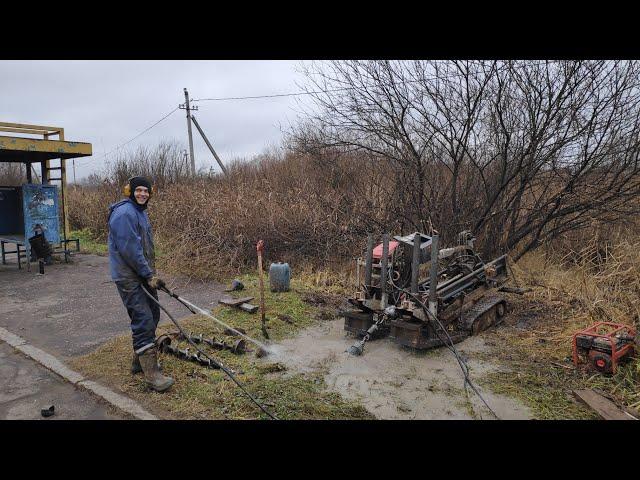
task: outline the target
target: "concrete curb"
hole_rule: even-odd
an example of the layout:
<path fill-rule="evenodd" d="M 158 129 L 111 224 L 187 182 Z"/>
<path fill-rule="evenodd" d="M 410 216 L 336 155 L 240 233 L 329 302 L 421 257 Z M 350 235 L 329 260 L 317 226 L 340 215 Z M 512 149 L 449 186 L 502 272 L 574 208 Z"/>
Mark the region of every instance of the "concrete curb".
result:
<path fill-rule="evenodd" d="M 101 397 L 121 410 L 126 412 L 138 419 L 143 420 L 158 420 L 158 418 L 145 410 L 133 400 L 123 395 L 117 393 L 95 382 L 89 380 L 85 380 L 78 383 L 79 386 Z"/>
<path fill-rule="evenodd" d="M 67 381 L 75 385 L 76 384 L 85 379 L 82 375 L 72 370 L 67 367 L 55 357 L 29 344 L 15 346 L 15 348 L 47 368 L 60 376 Z"/>
<path fill-rule="evenodd" d="M 157 420 L 159 419 L 144 409 L 133 400 L 123 395 L 119 394 L 104 386 L 84 378 L 81 374 L 70 369 L 55 357 L 34 346 L 29 344 L 22 338 L 1 327 L 0 328 L 0 339 L 22 353 L 58 375 L 75 386 L 84 389 L 101 398 L 114 407 L 140 420 Z"/>
<path fill-rule="evenodd" d="M 4 341 L 13 347 L 17 347 L 18 345 L 22 345 L 27 344 L 25 340 L 18 336 L 1 327 L 0 328 L 0 340 Z"/>

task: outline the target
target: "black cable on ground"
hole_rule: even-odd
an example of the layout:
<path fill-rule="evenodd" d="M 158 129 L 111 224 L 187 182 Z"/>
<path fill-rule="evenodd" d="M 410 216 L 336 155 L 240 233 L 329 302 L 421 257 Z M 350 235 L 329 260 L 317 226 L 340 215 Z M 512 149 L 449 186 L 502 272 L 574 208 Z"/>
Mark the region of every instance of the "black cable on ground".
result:
<path fill-rule="evenodd" d="M 219 362 L 201 350 L 189 337 L 184 331 L 179 324 L 160 302 L 146 289 L 144 285 L 141 285 L 147 296 L 153 300 L 167 315 L 187 340 L 198 352 L 206 357 L 215 365 L 228 375 L 231 380 L 250 398 L 252 402 L 256 404 L 260 409 L 272 419 L 279 420 L 275 415 L 271 413 L 252 396 L 227 368 Z M 188 309 L 194 313 L 191 309 L 187 306 Z"/>
<path fill-rule="evenodd" d="M 166 293 L 178 301 L 193 314 L 197 314 L 199 312 L 194 311 L 194 309 L 183 301 L 180 297 L 167 289 L 165 292 Z"/>
<path fill-rule="evenodd" d="M 495 418 L 499 419 L 498 415 L 495 412 L 480 393 L 472 381 L 469 375 L 469 367 L 466 361 L 461 357 L 454 344 L 454 343 L 449 334 L 437 317 L 433 315 L 426 305 L 418 299 L 416 299 L 427 314 L 437 322 L 449 341 L 450 345 L 447 345 L 440 336 L 437 329 L 433 329 L 439 338 L 455 356 L 460 366 L 465 378 L 465 386 L 468 384 L 474 392 L 480 399 Z"/>
<path fill-rule="evenodd" d="M 434 331 L 442 343 L 453 353 L 457 360 L 463 373 L 465 381 L 465 389 L 467 384 L 471 387 L 474 392 L 481 400 L 496 419 L 500 419 L 498 416 L 493 410 L 479 392 L 469 377 L 469 368 L 465 360 L 461 358 L 457 350 L 451 337 L 440 321 L 428 308 L 420 299 L 418 296 L 404 289 L 397 287 L 391 279 L 391 283 L 393 287 L 409 295 L 417 301 L 428 316 L 434 320 L 435 320 L 447 337 L 449 344 L 444 341 L 435 328 Z"/>

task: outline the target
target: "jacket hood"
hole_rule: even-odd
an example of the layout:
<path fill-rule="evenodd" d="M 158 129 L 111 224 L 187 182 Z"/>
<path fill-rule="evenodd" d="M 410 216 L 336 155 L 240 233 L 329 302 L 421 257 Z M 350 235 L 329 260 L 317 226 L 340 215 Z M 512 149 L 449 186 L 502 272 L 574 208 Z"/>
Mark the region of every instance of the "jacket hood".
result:
<path fill-rule="evenodd" d="M 119 207 L 127 203 L 131 203 L 138 211 L 143 211 L 146 207 L 146 203 L 145 205 L 141 205 L 137 204 L 137 202 L 128 198 L 119 201 L 109 206 L 108 221 L 107 219 L 108 222 L 114 210 Z"/>

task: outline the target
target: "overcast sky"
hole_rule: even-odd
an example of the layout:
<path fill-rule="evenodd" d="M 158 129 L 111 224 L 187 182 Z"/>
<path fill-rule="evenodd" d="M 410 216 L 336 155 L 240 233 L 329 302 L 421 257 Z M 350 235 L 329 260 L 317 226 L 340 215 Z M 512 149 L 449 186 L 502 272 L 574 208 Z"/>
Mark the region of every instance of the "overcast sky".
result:
<path fill-rule="evenodd" d="M 192 99 L 280 94 L 300 91 L 298 84 L 304 83 L 304 77 L 299 73 L 301 62 L 295 61 L 0 61 L 0 121 L 64 127 L 66 140 L 89 142 L 93 147 L 93 156 L 76 159 L 76 173 L 78 180 L 98 169 L 105 160 L 104 155 L 152 125 L 184 101 L 183 87 L 187 88 Z M 306 97 L 283 97 L 279 98 L 223 101 L 205 101 L 194 103 L 200 109 L 193 113 L 224 163 L 238 157 L 248 157 L 260 153 L 270 146 L 278 146 L 282 137 L 281 129 L 294 122 Z M 162 140 L 175 140 L 182 143 L 183 148 L 188 149 L 186 115 L 184 110 L 179 110 L 124 148 L 133 149 L 139 145 L 155 146 Z M 204 165 L 219 168 L 197 131 L 193 128 L 194 148 L 197 167 Z M 69 168 L 67 178 L 72 181 L 72 173 Z"/>

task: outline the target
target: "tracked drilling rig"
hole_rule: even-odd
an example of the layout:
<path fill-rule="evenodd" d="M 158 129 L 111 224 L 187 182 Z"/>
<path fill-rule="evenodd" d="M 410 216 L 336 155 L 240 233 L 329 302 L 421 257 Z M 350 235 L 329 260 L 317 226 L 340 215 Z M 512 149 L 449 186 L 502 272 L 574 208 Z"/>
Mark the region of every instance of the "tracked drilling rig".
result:
<path fill-rule="evenodd" d="M 398 344 L 419 349 L 426 349 L 459 342 L 500 322 L 506 310 L 506 299 L 499 294 L 499 289 L 507 278 L 507 257 L 504 255 L 485 263 L 474 250 L 475 237 L 468 231 L 462 231 L 458 237 L 458 245 L 440 250 L 438 235 L 428 236 L 417 232 L 406 236 L 395 236 L 391 241 L 388 234 L 383 235 L 382 242 L 374 247 L 374 238 L 369 234 L 364 265 L 364 282 L 358 281 L 358 291 L 348 301 L 356 308 L 344 312 L 344 330 L 363 338 L 349 349 L 349 353 L 361 355 L 366 341 L 387 335 Z"/>

